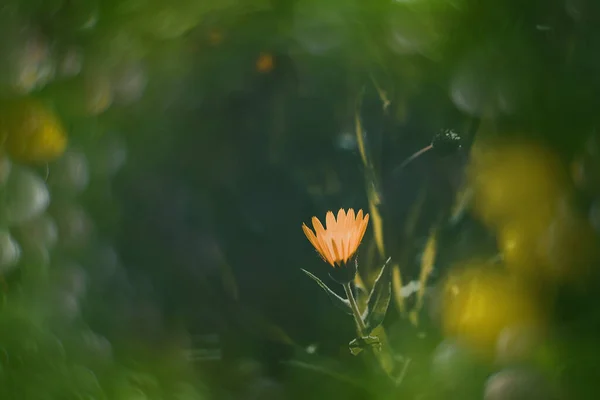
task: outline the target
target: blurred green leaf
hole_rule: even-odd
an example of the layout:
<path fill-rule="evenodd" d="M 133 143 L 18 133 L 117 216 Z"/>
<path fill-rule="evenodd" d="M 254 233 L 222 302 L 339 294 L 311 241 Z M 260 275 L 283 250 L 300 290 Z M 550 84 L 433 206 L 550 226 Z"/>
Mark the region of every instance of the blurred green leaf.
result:
<path fill-rule="evenodd" d="M 376 280 L 369 296 L 366 309 L 362 317 L 369 333 L 383 323 L 390 301 L 391 295 L 391 270 L 389 267 L 391 259 L 389 257 L 383 266 L 379 275 Z"/>
<path fill-rule="evenodd" d="M 347 314 L 352 315 L 352 312 L 349 301 L 346 299 L 344 299 L 331 290 L 326 284 L 317 277 L 311 273 L 303 269 L 301 270 L 317 283 L 327 294 L 333 303 L 339 308 L 346 312 Z"/>

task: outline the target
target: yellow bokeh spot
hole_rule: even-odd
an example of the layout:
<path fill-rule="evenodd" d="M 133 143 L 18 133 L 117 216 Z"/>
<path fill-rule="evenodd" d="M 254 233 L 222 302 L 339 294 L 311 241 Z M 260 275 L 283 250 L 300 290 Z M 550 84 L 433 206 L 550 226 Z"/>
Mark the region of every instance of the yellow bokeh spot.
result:
<path fill-rule="evenodd" d="M 533 211 L 528 215 L 523 215 L 504 224 L 497 229 L 497 235 L 498 249 L 502 253 L 504 262 L 508 270 L 522 277 L 537 279 L 547 277 L 541 275 L 542 261 L 538 250 L 540 246 L 541 239 L 547 232 L 556 212 L 552 213 L 550 209 L 541 207 L 537 211 Z"/>
<path fill-rule="evenodd" d="M 581 282 L 590 276 L 591 270 L 598 257 L 596 234 L 585 217 L 577 214 L 577 207 L 572 203 L 573 191 L 568 170 L 555 153 L 537 143 L 519 141 L 478 143 L 474 148 L 468 174 L 470 186 L 474 194 L 474 211 L 477 217 L 496 233 L 499 251 L 502 253 L 506 269 L 519 278 L 527 278 L 529 284 L 557 284 Z"/>
<path fill-rule="evenodd" d="M 536 243 L 538 236 L 534 235 L 532 231 L 526 229 L 521 224 L 515 223 L 509 223 L 501 228 L 498 235 L 498 246 L 503 256 L 504 262 L 508 269 L 519 274 L 523 274 L 527 276 L 535 276 L 539 265 L 539 261 L 536 256 Z"/>
<path fill-rule="evenodd" d="M 263 73 L 267 73 L 273 70 L 274 66 L 274 59 L 272 55 L 268 53 L 261 53 L 258 58 L 256 62 L 256 67 L 257 71 Z"/>
<path fill-rule="evenodd" d="M 494 358 L 500 337 L 508 330 L 517 328 L 534 326 L 542 329 L 544 319 L 533 296 L 520 282 L 509 275 L 499 271 L 494 270 L 490 265 L 471 265 L 459 271 L 453 271 L 444 282 L 442 304 L 442 325 L 445 336 L 455 337 L 466 344 L 476 353 L 487 358 Z"/>
<path fill-rule="evenodd" d="M 520 143 L 493 143 L 489 147 L 476 149 L 469 168 L 469 180 L 474 190 L 474 211 L 484 222 L 493 227 L 497 227 L 522 216 L 529 217 L 532 213 L 538 215 L 542 214 L 549 215 L 553 213 L 554 209 L 563 197 L 567 187 L 564 170 L 557 156 L 540 145 L 529 143 Z"/>
<path fill-rule="evenodd" d="M 7 105 L 3 105 L 0 109 L 0 134 L 6 151 L 15 161 L 26 163 L 42 163 L 51 161 L 61 156 L 65 151 L 67 144 L 67 136 L 64 128 L 59 118 L 42 103 L 34 100 L 25 100 Z"/>

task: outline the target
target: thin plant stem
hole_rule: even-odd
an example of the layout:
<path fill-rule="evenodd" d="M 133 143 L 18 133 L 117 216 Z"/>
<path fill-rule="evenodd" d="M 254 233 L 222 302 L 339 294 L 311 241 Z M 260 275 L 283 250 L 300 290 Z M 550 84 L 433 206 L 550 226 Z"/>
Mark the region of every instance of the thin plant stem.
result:
<path fill-rule="evenodd" d="M 366 327 L 362 319 L 358 306 L 351 289 L 350 283 L 343 284 L 346 295 L 351 307 L 354 318 L 356 323 L 359 336 L 362 337 L 366 335 Z"/>
<path fill-rule="evenodd" d="M 352 292 L 350 283 L 344 283 L 343 286 L 348 300 L 350 304 L 353 315 L 356 323 L 357 331 L 359 338 L 363 338 L 368 334 L 366 326 L 362 319 L 357 303 Z M 380 351 L 376 351 L 372 348 L 368 347 L 365 351 L 372 356 L 381 369 L 390 378 L 394 380 L 386 366 L 385 356 Z"/>
<path fill-rule="evenodd" d="M 414 160 L 426 152 L 432 149 L 433 148 L 433 144 L 431 144 L 427 146 L 418 151 L 405 160 L 400 166 L 399 169 L 403 169 L 405 167 Z"/>

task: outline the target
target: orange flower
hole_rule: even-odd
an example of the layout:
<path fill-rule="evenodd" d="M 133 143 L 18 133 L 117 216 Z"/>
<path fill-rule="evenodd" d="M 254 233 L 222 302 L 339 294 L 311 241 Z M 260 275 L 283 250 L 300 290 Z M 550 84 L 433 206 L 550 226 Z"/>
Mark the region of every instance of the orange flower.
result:
<path fill-rule="evenodd" d="M 312 223 L 314 228 L 314 232 L 304 224 L 302 226 L 304 232 L 308 239 L 323 259 L 334 267 L 340 267 L 345 265 L 348 261 L 356 252 L 366 231 L 369 219 L 369 214 L 363 215 L 363 211 L 359 210 L 355 217 L 354 209 L 349 209 L 347 215 L 344 209 L 340 209 L 335 219 L 333 212 L 329 211 L 326 216 L 326 230 L 317 217 L 312 217 Z"/>

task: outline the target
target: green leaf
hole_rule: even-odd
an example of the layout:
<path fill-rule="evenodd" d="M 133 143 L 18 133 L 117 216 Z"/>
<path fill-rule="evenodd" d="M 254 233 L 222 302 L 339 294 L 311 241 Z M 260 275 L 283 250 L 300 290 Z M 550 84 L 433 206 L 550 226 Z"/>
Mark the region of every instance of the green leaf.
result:
<path fill-rule="evenodd" d="M 367 302 L 367 307 L 362 317 L 363 321 L 367 328 L 367 333 L 371 333 L 376 328 L 381 325 L 384 319 L 390 302 L 391 294 L 391 271 L 390 264 L 391 258 L 388 258 L 381 270 L 373 286 Z"/>
<path fill-rule="evenodd" d="M 346 312 L 347 314 L 352 315 L 352 310 L 350 304 L 348 300 L 343 298 L 338 295 L 333 291 L 322 281 L 317 277 L 311 273 L 306 270 L 302 269 L 301 270 L 318 284 L 327 294 L 333 303 L 335 305 L 339 308 Z"/>
<path fill-rule="evenodd" d="M 356 356 L 361 352 L 368 347 L 372 347 L 378 350 L 382 349 L 381 348 L 381 342 L 378 336 L 364 336 L 363 337 L 357 338 L 353 340 L 349 343 L 349 349 L 352 354 Z"/>

